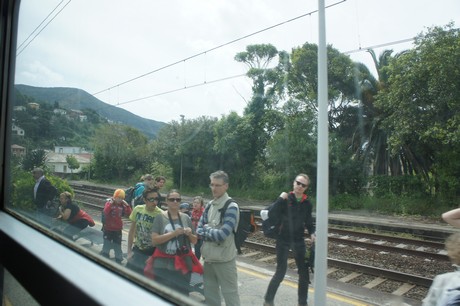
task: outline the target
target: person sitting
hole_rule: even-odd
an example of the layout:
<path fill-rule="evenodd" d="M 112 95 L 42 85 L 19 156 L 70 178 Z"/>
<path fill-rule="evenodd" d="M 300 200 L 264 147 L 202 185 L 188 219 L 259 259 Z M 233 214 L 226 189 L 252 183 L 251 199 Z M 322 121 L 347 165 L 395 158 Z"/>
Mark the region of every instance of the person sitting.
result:
<path fill-rule="evenodd" d="M 60 203 L 58 215 L 55 219 L 61 220 L 69 224 L 62 230 L 62 234 L 70 239 L 74 240 L 74 236 L 84 229 L 89 226 L 91 227 L 95 226 L 95 223 L 91 216 L 83 210 L 77 205 L 72 202 L 72 194 L 66 191 L 60 194 L 59 199 Z"/>
<path fill-rule="evenodd" d="M 460 305 L 460 233 L 454 233 L 448 237 L 445 244 L 447 252 L 447 254 L 456 270 L 457 271 L 436 275 L 426 297 L 423 300 L 422 306 L 428 306 L 441 305 L 445 306 L 450 305 Z"/>

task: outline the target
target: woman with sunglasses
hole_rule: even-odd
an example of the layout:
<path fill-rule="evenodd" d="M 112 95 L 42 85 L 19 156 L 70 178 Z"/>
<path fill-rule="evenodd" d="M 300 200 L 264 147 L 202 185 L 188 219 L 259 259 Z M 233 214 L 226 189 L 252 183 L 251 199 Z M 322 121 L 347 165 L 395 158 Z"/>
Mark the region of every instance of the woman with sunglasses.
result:
<path fill-rule="evenodd" d="M 307 305 L 308 294 L 309 276 L 308 267 L 305 262 L 306 248 L 304 236 L 305 228 L 311 236 L 311 241 L 314 242 L 315 237 L 312 216 L 312 205 L 305 193 L 308 188 L 310 182 L 309 177 L 302 173 L 297 175 L 293 183 L 293 189 L 290 193 L 282 192 L 269 211 L 269 219 L 276 219 L 281 222 L 280 231 L 277 236 L 276 241 L 276 250 L 277 262 L 276 271 L 270 282 L 266 292 L 264 306 L 269 306 L 274 305 L 274 300 L 276 292 L 286 273 L 289 250 L 292 250 L 294 254 L 299 276 L 298 289 L 298 305 L 301 306 Z"/>
<path fill-rule="evenodd" d="M 202 273 L 202 267 L 198 260 L 191 250 L 191 244 L 197 243 L 197 237 L 193 228 L 191 220 L 189 216 L 179 211 L 182 198 L 179 192 L 173 189 L 166 195 L 167 206 L 167 210 L 155 218 L 152 229 L 152 240 L 156 248 L 144 271 L 145 275 L 150 278 L 154 278 L 158 282 L 186 295 L 190 293 L 190 286 L 191 272 Z"/>
<path fill-rule="evenodd" d="M 164 211 L 158 207 L 158 205 L 160 195 L 158 189 L 148 189 L 148 188 L 143 191 L 142 197 L 145 204 L 135 206 L 129 217 L 131 224 L 128 235 L 128 240 L 127 267 L 134 271 L 143 275 L 146 260 L 153 254 L 154 248 L 151 237 L 151 231 L 155 217 L 161 214 Z"/>

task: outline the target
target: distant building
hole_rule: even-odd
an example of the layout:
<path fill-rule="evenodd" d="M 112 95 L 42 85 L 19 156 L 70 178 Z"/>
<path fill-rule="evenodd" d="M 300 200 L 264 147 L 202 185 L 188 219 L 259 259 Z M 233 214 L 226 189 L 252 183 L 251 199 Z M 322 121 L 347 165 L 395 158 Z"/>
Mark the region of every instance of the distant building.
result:
<path fill-rule="evenodd" d="M 24 106 L 16 106 L 12 109 L 15 111 L 25 111 L 26 109 L 26 107 Z"/>
<path fill-rule="evenodd" d="M 26 153 L 26 148 L 15 144 L 14 144 L 12 145 L 11 146 L 11 151 L 12 155 L 19 156 L 24 156 Z"/>
<path fill-rule="evenodd" d="M 55 146 L 54 151 L 56 153 L 67 154 L 65 155 L 74 154 L 72 155 L 77 154 L 89 153 L 87 150 L 81 147 L 60 146 L 59 146 Z"/>
<path fill-rule="evenodd" d="M 67 111 L 63 109 L 54 109 L 53 112 L 54 114 L 65 115 L 67 114 Z"/>
<path fill-rule="evenodd" d="M 91 162 L 92 155 L 93 154 L 80 147 L 76 147 L 56 146 L 53 152 L 49 152 L 46 157 L 46 164 L 51 170 L 54 174 L 62 177 L 71 174 L 80 173 L 84 167 L 89 166 Z M 68 165 L 66 160 L 68 155 L 73 155 L 81 166 L 77 169 L 71 170 Z"/>
<path fill-rule="evenodd" d="M 32 109 L 38 110 L 40 107 L 41 106 L 37 103 L 33 102 L 26 104 Z"/>
<path fill-rule="evenodd" d="M 17 125 L 13 123 L 12 126 L 12 131 L 13 135 L 23 136 L 25 135 L 25 131 L 21 128 L 17 126 Z"/>

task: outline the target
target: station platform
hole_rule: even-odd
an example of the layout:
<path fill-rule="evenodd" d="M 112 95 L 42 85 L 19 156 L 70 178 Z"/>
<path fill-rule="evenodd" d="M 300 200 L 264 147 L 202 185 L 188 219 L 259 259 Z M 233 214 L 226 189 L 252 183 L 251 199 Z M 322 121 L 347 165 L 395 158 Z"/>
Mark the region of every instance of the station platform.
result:
<path fill-rule="evenodd" d="M 399 297 L 389 294 L 374 292 L 371 295 L 369 290 L 356 286 L 332 280 L 328 280 L 327 284 L 326 305 L 331 306 L 391 306 L 397 305 L 414 306 L 420 306 L 421 302 Z M 265 292 L 269 282 L 275 270 L 275 266 L 269 268 L 264 264 L 259 264 L 254 260 L 243 257 L 240 254 L 237 259 L 239 290 L 241 305 L 263 305 Z M 281 306 L 298 305 L 297 300 L 297 281 L 298 277 L 296 273 L 288 271 L 277 292 L 274 303 Z M 309 290 L 308 305 L 314 306 L 314 275 L 310 274 L 312 284 L 310 284 Z"/>
<path fill-rule="evenodd" d="M 397 305 L 420 306 L 421 302 L 389 294 L 373 291 L 354 285 L 328 279 L 327 288 L 327 305 L 335 306 L 356 305 L 354 306 L 374 305 L 389 306 Z M 342 222 L 369 224 L 373 226 L 410 228 L 414 229 L 427 230 L 447 236 L 452 233 L 460 231 L 440 220 L 431 220 L 420 217 L 383 216 L 374 214 L 351 212 L 347 213 L 329 213 L 329 223 Z M 276 267 L 267 265 L 243 254 L 237 256 L 239 290 L 241 305 L 263 305 L 265 292 Z M 297 305 L 297 281 L 298 277 L 296 272 L 288 272 L 275 297 L 275 305 Z M 314 298 L 314 277 L 312 274 L 308 302 L 310 306 L 315 305 Z M 101 241 L 95 241 L 89 247 L 97 252 L 101 250 Z M 123 232 L 122 250 L 127 250 L 127 228 Z M 203 301 L 203 295 L 193 291 L 190 296 L 200 302 Z M 92 230 L 101 237 L 100 230 L 101 224 L 96 220 L 96 225 Z M 84 239 L 79 239 L 75 242 L 88 246 L 88 241 Z M 127 264 L 125 259 L 123 265 Z"/>

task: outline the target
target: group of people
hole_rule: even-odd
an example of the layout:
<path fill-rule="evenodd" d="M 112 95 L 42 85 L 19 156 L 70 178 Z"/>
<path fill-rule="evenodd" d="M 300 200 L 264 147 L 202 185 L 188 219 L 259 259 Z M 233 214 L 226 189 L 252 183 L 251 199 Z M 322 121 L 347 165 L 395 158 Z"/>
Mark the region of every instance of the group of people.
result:
<path fill-rule="evenodd" d="M 104 206 L 103 215 L 103 231 L 104 241 L 101 254 L 108 258 L 110 250 L 114 250 L 116 262 L 123 262 L 121 245 L 123 222 L 122 217 L 128 217 L 131 223 L 128 235 L 128 253 L 126 267 L 138 273 L 154 279 L 159 283 L 186 295 L 190 292 L 191 273 L 195 272 L 203 275 L 205 301 L 207 305 L 221 305 L 221 295 L 227 305 L 240 305 L 236 259 L 237 253 L 234 236 L 239 220 L 239 207 L 235 200 L 231 202 L 222 218 L 221 210 L 230 197 L 227 192 L 229 185 L 229 175 L 225 172 L 220 170 L 210 174 L 210 187 L 213 199 L 207 204 L 209 208 L 205 209 L 204 199 L 200 195 L 193 199 L 192 210 L 188 212 L 181 212 L 182 197 L 179 191 L 174 189 L 168 192 L 165 199 L 166 209 L 160 209 L 161 195 L 158 187 L 164 185 L 164 176 L 159 185 L 150 183 L 153 177 L 149 174 L 143 177 L 141 196 L 144 204 L 132 206 L 124 200 L 125 194 L 124 189 L 117 189 Z M 293 183 L 293 190 L 288 193 L 283 191 L 275 204 L 277 213 L 282 217 L 282 229 L 276 242 L 277 256 L 277 265 L 276 272 L 271 280 L 266 292 L 264 305 L 273 305 L 276 292 L 286 272 L 289 249 L 293 249 L 299 273 L 298 305 L 307 305 L 309 273 L 304 260 L 306 249 L 303 230 L 307 229 L 313 241 L 315 239 L 312 215 L 312 205 L 305 194 L 310 182 L 306 174 L 298 174 Z M 63 192 L 60 197 L 61 205 L 58 218 L 73 222 L 72 228 L 63 232 L 70 237 L 83 228 L 94 223 L 83 210 L 77 211 L 78 205 L 72 204 L 70 192 Z M 77 223 L 75 215 L 82 216 Z"/>
<path fill-rule="evenodd" d="M 230 197 L 227 192 L 229 185 L 229 176 L 223 171 L 219 170 L 210 175 L 210 187 L 213 197 L 206 210 L 203 198 L 199 196 L 194 198 L 191 212 L 183 205 L 180 191 L 173 189 L 168 192 L 165 199 L 166 208 L 162 209 L 159 204 L 162 200 L 159 188 L 164 185 L 165 178 L 161 177 L 152 184 L 153 176 L 145 174 L 141 196 L 144 204 L 132 206 L 124 201 L 125 191 L 118 188 L 104 206 L 104 242 L 101 254 L 108 257 L 110 249 L 114 249 L 115 259 L 119 264 L 123 261 L 121 245 L 123 222 L 121 217 L 128 217 L 131 222 L 128 237 L 128 246 L 127 267 L 160 283 L 186 295 L 190 292 L 190 280 L 192 271 L 203 274 L 204 294 L 207 305 L 221 305 L 221 295 L 227 305 L 240 305 L 236 264 L 237 252 L 233 236 L 239 221 L 239 206 L 234 200 L 228 207 L 222 219 L 220 211 Z M 276 293 L 286 273 L 289 250 L 293 251 L 299 275 L 298 292 L 298 305 L 307 305 L 309 278 L 308 267 L 305 263 L 306 246 L 304 236 L 305 229 L 309 232 L 311 242 L 315 241 L 315 232 L 312 214 L 312 205 L 305 193 L 310 183 L 309 176 L 301 173 L 294 178 L 292 192 L 282 192 L 270 210 L 270 214 L 276 214 L 281 221 L 280 231 L 276 239 L 276 269 L 264 296 L 264 306 L 273 306 Z M 448 255 L 457 270 L 436 276 L 423 302 L 423 306 L 439 305 L 460 305 L 460 232 L 450 235 L 446 241 L 446 247 Z M 68 226 L 61 232 L 70 239 L 79 231 L 89 226 L 94 226 L 94 222 L 89 215 L 72 202 L 72 193 L 62 192 L 59 198 L 61 204 L 56 218 L 67 222 Z M 51 184 L 44 176 L 42 169 L 37 168 L 32 171 L 36 183 L 34 187 L 34 201 L 39 211 L 46 209 L 52 200 L 53 189 Z M 443 213 L 442 217 L 447 223 L 460 228 L 460 208 Z"/>
<path fill-rule="evenodd" d="M 232 201 L 221 219 L 221 210 L 230 197 L 227 192 L 229 185 L 228 173 L 219 170 L 210 175 L 210 187 L 213 197 L 206 210 L 202 197 L 194 197 L 193 208 L 189 216 L 186 212 L 181 212 L 182 199 L 179 191 L 174 189 L 168 192 L 166 196 L 167 207 L 164 211 L 157 206 L 159 194 L 157 189 L 145 189 L 143 195 L 144 205 L 135 206 L 129 218 L 132 222 L 128 238 L 128 267 L 153 279 L 163 285 L 174 289 L 186 295 L 190 292 L 190 280 L 192 272 L 202 273 L 203 277 L 205 301 L 207 305 L 221 305 L 221 295 L 227 305 L 240 305 L 236 260 L 237 252 L 233 235 L 239 221 L 239 208 L 237 203 Z M 307 305 L 309 273 L 305 263 L 305 252 L 304 229 L 308 230 L 314 240 L 314 230 L 312 216 L 312 205 L 305 194 L 310 182 L 306 174 L 298 174 L 293 183 L 293 189 L 290 193 L 282 192 L 275 205 L 277 212 L 282 216 L 283 228 L 277 240 L 277 269 L 267 289 L 265 296 L 265 305 L 272 305 L 278 288 L 286 273 L 289 248 L 294 250 L 299 273 L 299 288 L 298 293 L 299 305 Z"/>
<path fill-rule="evenodd" d="M 89 226 L 93 227 L 95 223 L 91 216 L 84 211 L 79 206 L 72 202 L 72 195 L 69 191 L 62 192 L 59 196 L 59 206 L 56 208 L 53 202 L 58 192 L 49 180 L 45 177 L 43 168 L 36 168 L 32 169 L 32 175 L 35 181 L 33 192 L 33 199 L 36 209 L 36 220 L 43 225 L 50 227 L 53 227 L 54 221 L 63 221 L 65 226 L 57 226 L 56 229 L 69 239 L 74 239 L 79 232 Z"/>

